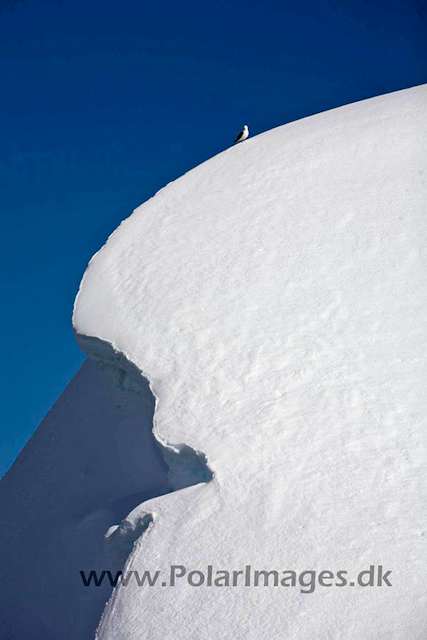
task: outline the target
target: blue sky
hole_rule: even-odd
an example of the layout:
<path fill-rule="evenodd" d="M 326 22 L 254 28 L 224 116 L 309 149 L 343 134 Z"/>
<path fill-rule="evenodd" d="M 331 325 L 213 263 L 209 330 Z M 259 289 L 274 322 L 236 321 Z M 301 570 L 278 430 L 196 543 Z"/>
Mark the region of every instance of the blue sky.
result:
<path fill-rule="evenodd" d="M 85 358 L 75 343 L 71 327 L 72 304 L 87 262 L 124 217 L 168 182 L 227 147 L 243 124 L 248 122 L 252 134 L 347 103 L 427 82 L 427 14 L 424 0 L 310 0 L 302 2 L 244 0 L 162 1 L 151 3 L 141 0 L 1 0 L 0 5 L 0 155 L 0 203 L 2 215 L 1 287 L 4 304 L 0 316 L 2 385 L 2 420 L 0 426 L 0 473 L 6 470 Z"/>

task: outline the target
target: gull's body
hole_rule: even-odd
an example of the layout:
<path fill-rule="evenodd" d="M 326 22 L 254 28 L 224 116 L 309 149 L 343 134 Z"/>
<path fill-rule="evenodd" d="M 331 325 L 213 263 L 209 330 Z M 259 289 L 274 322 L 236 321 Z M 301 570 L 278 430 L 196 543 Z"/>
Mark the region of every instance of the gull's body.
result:
<path fill-rule="evenodd" d="M 246 139 L 249 135 L 249 130 L 247 125 L 244 125 L 244 127 L 242 131 L 238 134 L 234 142 L 240 142 Z"/>

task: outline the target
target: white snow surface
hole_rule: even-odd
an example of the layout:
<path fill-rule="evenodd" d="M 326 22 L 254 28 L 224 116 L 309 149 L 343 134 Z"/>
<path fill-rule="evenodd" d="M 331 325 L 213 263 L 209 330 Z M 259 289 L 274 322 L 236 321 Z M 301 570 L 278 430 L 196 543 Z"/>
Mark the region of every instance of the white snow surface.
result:
<path fill-rule="evenodd" d="M 221 153 L 164 188 L 122 223 L 88 265 L 76 302 L 73 324 L 84 349 L 98 356 L 102 349 L 85 335 L 109 344 L 147 377 L 155 397 L 154 434 L 160 442 L 186 446 L 205 454 L 214 479 L 146 502 L 140 509 L 153 514 L 154 522 L 131 553 L 125 569 L 159 571 L 167 578 L 171 565 L 183 565 L 190 570 L 240 570 L 250 564 L 253 570 L 348 571 L 351 579 L 374 564 L 391 571 L 391 587 L 319 587 L 312 594 L 301 593 L 301 587 L 190 586 L 184 577 L 174 587 L 118 586 L 107 605 L 97 635 L 101 640 L 184 639 L 282 639 L 315 640 L 422 639 L 427 634 L 426 579 L 426 366 L 426 160 L 427 85 L 341 107 L 267 132 Z M 128 519 L 139 517 L 137 507 Z"/>
<path fill-rule="evenodd" d="M 1 543 L 9 552 L 2 564 L 6 591 L 0 625 L 1 637 L 16 640 L 90 640 L 111 589 L 82 587 L 78 570 L 160 571 L 161 579 L 154 587 L 138 586 L 135 580 L 116 588 L 107 603 L 96 634 L 98 640 L 380 640 L 423 640 L 427 634 L 427 554 L 426 545 L 427 483 L 425 361 L 427 307 L 426 282 L 426 181 L 427 85 L 353 104 L 280 127 L 232 147 L 170 184 L 126 219 L 92 260 L 86 272 L 75 304 L 74 325 L 78 341 L 94 362 L 86 362 L 1 483 Z M 191 586 L 184 575 L 173 588 L 168 584 L 171 564 L 204 572 L 253 570 L 282 571 L 345 571 L 356 586 L 316 586 L 312 594 L 303 586 L 245 585 L 240 575 L 235 586 Z M 374 565 L 390 572 L 391 586 L 359 587 L 356 574 Z M 156 399 L 153 430 L 169 469 L 169 477 L 151 433 L 153 405 L 146 379 Z"/>

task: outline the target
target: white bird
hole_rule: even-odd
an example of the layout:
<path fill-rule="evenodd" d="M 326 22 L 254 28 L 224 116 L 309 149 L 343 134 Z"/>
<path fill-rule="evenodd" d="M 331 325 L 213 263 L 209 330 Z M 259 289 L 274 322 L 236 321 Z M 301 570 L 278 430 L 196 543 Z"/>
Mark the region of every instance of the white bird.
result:
<path fill-rule="evenodd" d="M 238 134 L 234 142 L 240 142 L 248 138 L 249 134 L 249 130 L 247 125 L 244 125 L 244 127 L 242 131 Z"/>

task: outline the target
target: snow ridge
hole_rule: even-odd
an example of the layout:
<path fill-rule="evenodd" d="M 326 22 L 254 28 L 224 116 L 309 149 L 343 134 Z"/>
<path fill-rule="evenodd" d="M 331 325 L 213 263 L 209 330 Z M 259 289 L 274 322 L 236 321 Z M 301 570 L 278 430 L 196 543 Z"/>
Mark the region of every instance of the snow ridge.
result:
<path fill-rule="evenodd" d="M 427 409 L 421 380 L 425 379 L 425 337 L 420 328 L 426 325 L 424 248 L 426 187 L 424 163 L 426 139 L 427 88 L 422 86 L 350 105 L 277 128 L 223 152 L 167 186 L 125 220 L 89 264 L 75 305 L 74 324 L 82 347 L 86 335 L 110 344 L 149 379 L 156 402 L 154 433 L 159 442 L 184 444 L 175 449 L 197 461 L 191 479 L 212 479 L 151 500 L 142 507 L 156 519 L 127 562 L 137 569 L 163 569 L 175 563 L 198 570 L 204 565 L 235 569 L 251 564 L 260 569 L 362 570 L 375 563 L 391 569 L 398 578 L 392 589 L 319 589 L 308 597 L 298 590 L 242 589 L 194 589 L 184 580 L 174 589 L 117 588 L 104 613 L 98 632 L 101 640 L 183 639 L 220 637 L 225 640 L 293 637 L 297 639 L 421 637 L 426 616 L 419 597 L 427 563 L 420 533 L 425 526 L 426 453 L 424 423 Z M 175 466 L 174 483 L 182 486 L 182 470 Z"/>

